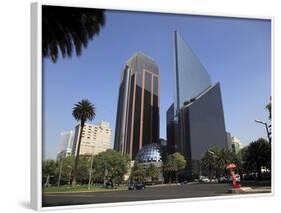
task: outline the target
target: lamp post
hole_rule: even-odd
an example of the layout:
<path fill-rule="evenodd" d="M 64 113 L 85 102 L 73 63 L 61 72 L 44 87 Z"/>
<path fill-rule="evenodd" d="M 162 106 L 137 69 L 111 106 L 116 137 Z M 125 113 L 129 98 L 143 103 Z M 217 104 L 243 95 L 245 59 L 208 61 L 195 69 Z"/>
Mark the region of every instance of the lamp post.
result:
<path fill-rule="evenodd" d="M 201 178 L 202 174 L 202 158 L 205 153 L 203 153 L 200 155 L 199 166 L 199 180 Z"/>
<path fill-rule="evenodd" d="M 209 153 L 213 155 L 213 177 L 215 173 L 215 156 L 216 156 L 214 152 L 209 150 L 208 151 Z"/>
<path fill-rule="evenodd" d="M 59 174 L 57 186 L 58 188 L 60 186 L 61 176 L 62 171 L 63 167 L 63 156 L 60 161 L 60 165 Z"/>
<path fill-rule="evenodd" d="M 91 157 L 90 170 L 89 175 L 88 188 L 89 190 L 91 186 L 91 184 L 92 173 L 93 159 L 93 154 Z"/>
<path fill-rule="evenodd" d="M 268 124 L 266 122 L 256 119 L 255 122 L 262 124 L 265 126 L 266 130 L 269 143 L 271 143 L 271 139 L 270 134 L 268 127 Z"/>
<path fill-rule="evenodd" d="M 68 180 L 68 184 L 70 188 L 71 180 L 72 166 L 69 165 L 66 167 L 70 169 Z"/>

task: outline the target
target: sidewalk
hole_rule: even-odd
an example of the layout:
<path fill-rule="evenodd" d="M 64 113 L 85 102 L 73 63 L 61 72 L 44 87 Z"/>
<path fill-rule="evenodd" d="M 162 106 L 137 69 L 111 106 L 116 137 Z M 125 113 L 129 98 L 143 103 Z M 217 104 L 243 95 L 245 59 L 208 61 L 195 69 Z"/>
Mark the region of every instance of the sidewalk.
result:
<path fill-rule="evenodd" d="M 259 193 L 270 193 L 272 192 L 271 187 L 267 186 L 262 186 L 264 187 L 242 187 L 239 189 L 235 189 L 229 188 L 228 192 L 231 193 L 242 194 Z"/>
<path fill-rule="evenodd" d="M 263 186 L 265 187 L 241 187 L 242 192 L 247 193 L 271 193 L 271 187 L 267 186 Z"/>

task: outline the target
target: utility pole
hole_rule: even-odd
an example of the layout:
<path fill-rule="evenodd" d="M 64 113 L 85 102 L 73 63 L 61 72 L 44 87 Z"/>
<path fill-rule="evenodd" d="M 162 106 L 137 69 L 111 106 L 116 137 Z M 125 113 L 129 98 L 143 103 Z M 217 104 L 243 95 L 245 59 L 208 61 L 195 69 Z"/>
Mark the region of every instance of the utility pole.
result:
<path fill-rule="evenodd" d="M 93 156 L 92 154 L 90 166 L 89 180 L 88 185 L 88 189 L 90 189 L 91 185 L 92 172 L 93 160 Z"/>
<path fill-rule="evenodd" d="M 59 174 L 58 181 L 58 185 L 57 185 L 59 188 L 60 184 L 61 176 L 63 164 L 63 158 L 61 158 L 60 162 L 61 160 Z"/>

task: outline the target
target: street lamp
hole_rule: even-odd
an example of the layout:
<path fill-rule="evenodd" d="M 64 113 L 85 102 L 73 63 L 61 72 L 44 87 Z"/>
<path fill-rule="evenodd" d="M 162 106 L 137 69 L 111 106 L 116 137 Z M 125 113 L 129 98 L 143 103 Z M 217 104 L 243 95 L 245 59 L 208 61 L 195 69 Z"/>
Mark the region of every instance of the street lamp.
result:
<path fill-rule="evenodd" d="M 200 155 L 199 166 L 199 180 L 201 178 L 202 174 L 202 158 L 205 153 L 203 153 Z"/>
<path fill-rule="evenodd" d="M 266 122 L 256 119 L 255 122 L 259 123 L 264 125 L 266 129 L 267 135 L 269 142 L 270 143 L 271 143 L 271 139 L 269 129 L 268 128 L 268 124 Z"/>
<path fill-rule="evenodd" d="M 214 160 L 213 165 L 213 177 L 215 174 L 215 156 L 216 156 L 214 152 L 210 150 L 206 151 L 213 155 L 213 162 Z"/>
<path fill-rule="evenodd" d="M 68 180 L 68 184 L 70 188 L 71 180 L 72 166 L 69 165 L 66 167 L 70 169 Z"/>
<path fill-rule="evenodd" d="M 63 157 L 61 157 L 60 164 L 59 174 L 57 186 L 58 188 L 60 185 L 61 177 L 63 166 Z"/>
<path fill-rule="evenodd" d="M 91 186 L 92 172 L 93 161 L 94 155 L 92 155 L 91 158 L 90 168 L 89 177 L 88 185 L 88 189 L 90 189 Z"/>

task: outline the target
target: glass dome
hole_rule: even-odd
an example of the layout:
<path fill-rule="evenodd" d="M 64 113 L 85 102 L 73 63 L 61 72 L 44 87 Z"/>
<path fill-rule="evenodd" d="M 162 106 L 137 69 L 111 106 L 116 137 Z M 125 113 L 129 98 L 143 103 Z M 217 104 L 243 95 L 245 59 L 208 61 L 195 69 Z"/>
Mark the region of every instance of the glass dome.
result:
<path fill-rule="evenodd" d="M 160 162 L 162 161 L 161 152 L 161 148 L 159 144 L 153 143 L 145 146 L 140 150 L 139 151 L 136 156 L 135 160 L 140 163 L 151 162 Z"/>

